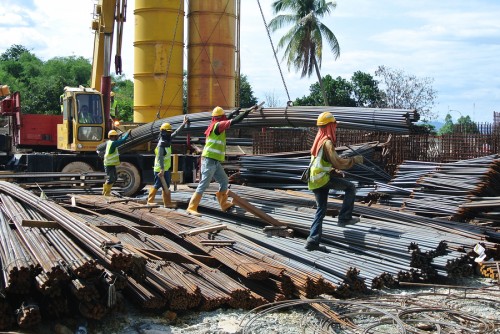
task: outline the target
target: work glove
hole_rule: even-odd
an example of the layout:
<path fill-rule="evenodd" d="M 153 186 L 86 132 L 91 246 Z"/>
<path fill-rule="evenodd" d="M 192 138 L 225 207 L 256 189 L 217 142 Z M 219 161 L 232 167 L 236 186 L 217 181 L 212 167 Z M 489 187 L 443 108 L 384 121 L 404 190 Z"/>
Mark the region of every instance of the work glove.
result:
<path fill-rule="evenodd" d="M 228 116 L 228 120 L 232 119 L 233 118 L 238 115 L 239 115 L 241 108 L 239 108 L 231 112 Z"/>
<path fill-rule="evenodd" d="M 358 156 L 354 156 L 353 159 L 355 164 L 363 164 L 364 160 L 363 156 L 361 155 L 356 155 Z"/>

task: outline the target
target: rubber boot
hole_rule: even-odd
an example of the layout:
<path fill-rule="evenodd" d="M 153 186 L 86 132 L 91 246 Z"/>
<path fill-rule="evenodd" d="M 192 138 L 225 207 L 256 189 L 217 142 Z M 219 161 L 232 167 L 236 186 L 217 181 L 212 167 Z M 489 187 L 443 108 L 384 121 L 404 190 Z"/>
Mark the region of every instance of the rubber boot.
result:
<path fill-rule="evenodd" d="M 113 184 L 109 184 L 105 183 L 103 186 L 103 195 L 106 196 L 111 196 L 111 192 Z"/>
<path fill-rule="evenodd" d="M 201 215 L 197 210 L 202 197 L 202 194 L 200 194 L 196 192 L 194 192 L 191 198 L 187 209 L 186 210 L 187 213 L 190 214 L 197 216 L 199 216 Z"/>
<path fill-rule="evenodd" d="M 155 197 L 157 193 L 158 189 L 151 187 L 149 190 L 148 198 L 147 201 L 147 205 L 156 205 L 155 198 Z"/>
<path fill-rule="evenodd" d="M 223 192 L 216 192 L 216 197 L 220 205 L 222 211 L 226 211 L 233 206 L 234 206 L 234 203 L 228 202 L 228 192 L 227 190 Z"/>
<path fill-rule="evenodd" d="M 171 201 L 171 194 L 170 190 L 164 190 L 162 191 L 162 195 L 163 203 L 165 208 L 175 208 L 177 205 L 177 203 Z"/>

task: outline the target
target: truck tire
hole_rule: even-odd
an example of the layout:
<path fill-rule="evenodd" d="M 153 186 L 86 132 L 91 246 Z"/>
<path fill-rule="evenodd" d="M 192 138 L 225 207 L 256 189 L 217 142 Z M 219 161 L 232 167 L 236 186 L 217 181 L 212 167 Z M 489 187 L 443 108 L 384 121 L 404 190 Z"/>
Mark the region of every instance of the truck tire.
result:
<path fill-rule="evenodd" d="M 62 170 L 60 171 L 63 173 L 73 173 L 90 172 L 94 171 L 94 170 L 91 165 L 85 162 L 79 161 L 73 161 L 64 166 Z"/>
<path fill-rule="evenodd" d="M 138 191 L 142 189 L 141 186 L 141 177 L 139 171 L 136 166 L 130 163 L 126 162 L 122 162 L 117 168 L 118 184 L 122 187 L 123 195 L 128 197 L 135 195 Z"/>

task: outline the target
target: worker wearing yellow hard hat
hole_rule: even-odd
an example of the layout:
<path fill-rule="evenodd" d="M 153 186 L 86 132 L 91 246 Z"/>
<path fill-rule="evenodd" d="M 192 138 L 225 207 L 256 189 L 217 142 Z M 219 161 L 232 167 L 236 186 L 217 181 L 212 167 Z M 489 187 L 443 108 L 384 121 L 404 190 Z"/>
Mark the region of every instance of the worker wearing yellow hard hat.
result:
<path fill-rule="evenodd" d="M 201 172 L 201 179 L 189 202 L 186 212 L 195 215 L 199 216 L 198 207 L 204 192 L 214 177 L 219 184 L 219 191 L 215 194 L 222 211 L 226 211 L 235 204 L 228 202 L 228 192 L 229 180 L 221 164 L 225 160 L 226 144 L 226 135 L 225 131 L 231 126 L 240 122 L 253 110 L 257 109 L 257 105 L 240 113 L 240 109 L 233 110 L 226 118 L 224 110 L 218 106 L 213 109 L 211 122 L 204 133 L 206 137 L 205 145 L 202 153 Z"/>
<path fill-rule="evenodd" d="M 163 123 L 160 127 L 160 132 L 157 146 L 154 151 L 155 157 L 153 169 L 154 175 L 154 182 L 153 187 L 150 188 L 147 203 L 149 205 L 155 204 L 155 199 L 158 189 L 162 188 L 162 196 L 164 207 L 172 207 L 171 195 L 169 187 L 170 187 L 170 179 L 171 156 L 172 152 L 171 145 L 171 140 L 189 123 L 189 119 L 186 115 L 183 122 L 176 131 L 172 133 L 172 127 L 170 123 Z M 167 187 L 163 187 L 161 178 L 163 178 Z"/>
<path fill-rule="evenodd" d="M 363 163 L 363 156 L 359 155 L 352 157 L 345 158 L 339 157 L 335 149 L 337 122 L 334 116 L 329 112 L 323 112 L 318 116 L 317 121 L 318 131 L 311 149 L 311 158 L 308 187 L 314 193 L 317 206 L 316 212 L 305 247 L 308 250 L 317 250 L 326 251 L 326 248 L 320 244 L 323 218 L 326 216 L 329 190 L 334 189 L 342 191 L 345 193 L 342 206 L 338 216 L 338 222 L 339 226 L 344 226 L 357 223 L 360 219 L 352 216 L 354 205 L 356 189 L 353 183 L 342 178 L 342 174 L 337 171 L 352 168 L 354 165 Z"/>
<path fill-rule="evenodd" d="M 119 152 L 117 147 L 126 141 L 130 134 L 130 130 L 125 133 L 126 134 L 119 138 L 119 133 L 115 130 L 110 130 L 108 133 L 109 140 L 107 141 L 106 146 L 104 157 L 104 169 L 106 173 L 106 180 L 103 186 L 103 190 L 102 194 L 105 196 L 110 196 L 112 187 L 117 179 L 117 173 L 116 169 L 119 164 L 120 166 Z"/>

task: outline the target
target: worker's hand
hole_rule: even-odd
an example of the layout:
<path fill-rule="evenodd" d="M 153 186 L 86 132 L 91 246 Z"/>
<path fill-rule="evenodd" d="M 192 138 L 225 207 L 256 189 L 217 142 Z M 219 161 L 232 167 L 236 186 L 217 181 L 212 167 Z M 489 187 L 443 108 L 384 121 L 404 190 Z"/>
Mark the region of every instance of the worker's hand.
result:
<path fill-rule="evenodd" d="M 164 173 L 164 171 L 165 170 L 161 169 L 158 174 L 160 176 L 158 177 L 163 177 Z"/>
<path fill-rule="evenodd" d="M 190 122 L 189 118 L 186 114 L 184 117 L 184 119 L 183 123 L 185 124 L 189 124 Z"/>
<path fill-rule="evenodd" d="M 363 156 L 361 155 L 356 155 L 358 156 L 354 156 L 353 159 L 355 164 L 363 164 L 364 160 Z"/>

